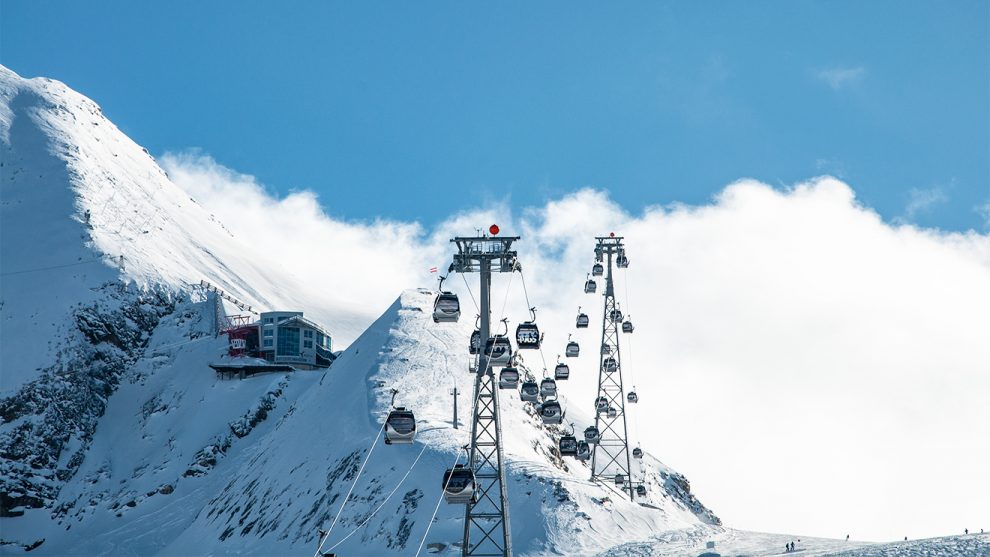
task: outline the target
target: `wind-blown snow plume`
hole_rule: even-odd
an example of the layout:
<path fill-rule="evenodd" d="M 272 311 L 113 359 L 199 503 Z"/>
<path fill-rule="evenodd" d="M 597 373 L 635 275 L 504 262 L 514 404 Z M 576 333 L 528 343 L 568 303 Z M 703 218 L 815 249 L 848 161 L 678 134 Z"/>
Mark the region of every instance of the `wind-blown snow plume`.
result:
<path fill-rule="evenodd" d="M 497 221 L 505 232 L 524 236 L 518 245 L 532 303 L 538 307 L 550 350 L 563 346 L 578 304 L 600 315 L 600 297 L 582 295 L 580 286 L 592 262 L 592 236 L 612 231 L 625 236 L 632 265 L 619 275 L 618 299 L 638 326 L 635 335 L 623 337 L 628 382 L 634 383 L 643 398 L 631 427 L 634 436 L 695 480 L 699 493 L 730 525 L 884 539 L 951 532 L 966 520 L 987 519 L 982 502 L 990 499 L 990 452 L 979 429 L 990 420 L 986 316 L 990 314 L 990 236 L 974 232 L 951 233 L 886 222 L 856 201 L 852 188 L 834 178 L 819 178 L 782 191 L 748 179 L 730 185 L 708 205 L 651 207 L 634 216 L 612 201 L 605 192 L 587 189 L 511 214 L 507 206 L 461 213 L 429 231 L 416 224 L 396 222 L 351 223 L 327 216 L 313 193 L 298 192 L 281 199 L 269 194 L 253 178 L 234 173 L 203 155 L 167 155 L 162 161 L 171 178 L 275 266 L 290 261 L 301 282 L 322 288 L 337 302 L 348 300 L 371 321 L 398 291 L 415 283 L 431 286 L 430 266 L 446 268 L 450 252 L 447 239 Z M 571 400 L 593 400 L 596 375 L 592 369 L 576 369 L 568 388 Z M 517 281 L 506 311 L 515 322 L 526 317 L 526 306 Z M 576 336 L 586 349 L 597 345 L 594 327 Z M 496 283 L 493 307 L 499 311 L 506 281 Z M 451 285 L 465 293 L 459 278 Z M 660 430 L 647 424 L 672 424 Z"/>

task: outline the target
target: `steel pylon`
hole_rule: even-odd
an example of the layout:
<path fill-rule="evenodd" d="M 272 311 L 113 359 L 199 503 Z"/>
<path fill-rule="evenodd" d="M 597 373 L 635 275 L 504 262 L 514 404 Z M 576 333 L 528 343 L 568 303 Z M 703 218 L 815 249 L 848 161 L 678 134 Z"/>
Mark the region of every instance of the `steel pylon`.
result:
<path fill-rule="evenodd" d="M 491 335 L 490 308 L 490 289 L 492 272 L 512 272 L 516 267 L 516 252 L 510 250 L 511 243 L 519 237 L 485 237 L 460 237 L 450 240 L 457 244 L 458 252 L 454 257 L 453 270 L 461 273 L 478 272 L 481 277 L 480 312 L 480 349 L 476 366 L 469 461 L 477 482 L 475 500 L 466 505 L 461 555 L 475 557 L 510 557 L 512 553 L 508 498 L 501 435 L 497 380 L 489 363 L 484 344 Z"/>
<path fill-rule="evenodd" d="M 632 501 L 635 493 L 631 475 L 632 469 L 627 430 L 625 407 L 626 399 L 622 376 L 622 365 L 619 342 L 621 318 L 615 320 L 616 312 L 613 278 L 613 256 L 625 253 L 621 237 L 596 237 L 597 244 L 595 249 L 596 261 L 605 263 L 604 313 L 602 319 L 602 341 L 600 349 L 598 397 L 605 397 L 609 409 L 615 409 L 615 415 L 610 418 L 610 412 L 600 412 L 596 406 L 594 423 L 600 434 L 600 441 L 593 446 L 591 479 L 609 482 L 627 492 Z M 605 360 L 611 357 L 616 361 L 616 371 L 608 372 L 605 368 Z M 617 476 L 621 476 L 622 486 L 618 485 Z"/>

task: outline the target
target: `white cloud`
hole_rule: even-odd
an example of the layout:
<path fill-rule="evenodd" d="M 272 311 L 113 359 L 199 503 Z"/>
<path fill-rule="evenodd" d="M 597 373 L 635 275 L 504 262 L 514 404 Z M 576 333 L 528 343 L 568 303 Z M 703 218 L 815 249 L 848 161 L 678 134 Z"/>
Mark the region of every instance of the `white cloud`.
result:
<path fill-rule="evenodd" d="M 944 203 L 948 201 L 948 196 L 942 186 L 934 186 L 930 188 L 911 188 L 908 193 L 909 197 L 908 201 L 905 207 L 905 214 L 897 220 L 900 222 L 912 222 L 917 216 L 926 212 L 935 206 Z"/>
<path fill-rule="evenodd" d="M 253 256 L 271 268 L 286 271 L 303 281 L 309 290 L 307 296 L 339 312 L 315 311 L 316 316 L 329 323 L 342 313 L 363 315 L 367 318 L 382 311 L 394 301 L 398 284 L 412 284 L 422 275 L 428 254 L 419 250 L 424 232 L 418 224 L 379 220 L 368 222 L 345 222 L 331 218 L 323 212 L 317 195 L 310 191 L 297 191 L 283 198 L 273 196 L 251 176 L 240 174 L 218 164 L 210 157 L 195 153 L 169 154 L 163 156 L 160 161 L 172 181 L 218 218 L 241 242 L 254 247 Z M 337 339 L 346 344 L 358 328 L 347 323 L 346 326 L 331 326 L 331 330 L 346 332 Z"/>
<path fill-rule="evenodd" d="M 632 264 L 618 285 L 619 301 L 637 324 L 636 334 L 623 336 L 628 383 L 636 385 L 642 400 L 630 422 L 634 440 L 690 477 L 695 492 L 731 526 L 767 531 L 876 540 L 947 534 L 990 521 L 985 502 L 990 499 L 990 446 L 984 441 L 990 417 L 990 346 L 985 335 L 990 306 L 990 235 L 946 233 L 908 225 L 891 226 L 858 202 L 849 186 L 828 177 L 780 191 L 748 179 L 729 185 L 707 206 L 650 207 L 641 214 L 630 214 L 601 191 L 586 189 L 513 214 L 505 205 L 455 215 L 432 230 L 402 222 L 347 223 L 326 217 L 312 193 L 298 192 L 280 200 L 270 196 L 254 179 L 231 172 L 205 157 L 171 155 L 162 160 L 173 179 L 257 248 L 257 257 L 274 265 L 309 258 L 295 270 L 306 283 L 330 290 L 326 303 L 361 300 L 369 322 L 404 288 L 431 284 L 426 268 L 450 262 L 449 238 L 498 221 L 505 232 L 524 236 L 518 245 L 532 303 L 539 307 L 551 359 L 564 344 L 578 304 L 600 316 L 601 297 L 582 294 L 581 284 L 592 263 L 592 236 L 614 231 L 625 236 Z M 592 402 L 596 376 L 591 358 L 581 358 L 564 390 L 570 400 Z M 513 320 L 525 318 L 526 304 L 516 279 L 506 310 Z M 586 350 L 598 343 L 593 327 L 575 335 Z M 498 312 L 508 279 L 497 277 L 492 294 Z"/>
<path fill-rule="evenodd" d="M 825 83 L 834 90 L 839 90 L 860 82 L 866 77 L 867 71 L 865 67 L 861 66 L 853 67 L 833 67 L 819 70 L 815 73 L 815 77 Z"/>

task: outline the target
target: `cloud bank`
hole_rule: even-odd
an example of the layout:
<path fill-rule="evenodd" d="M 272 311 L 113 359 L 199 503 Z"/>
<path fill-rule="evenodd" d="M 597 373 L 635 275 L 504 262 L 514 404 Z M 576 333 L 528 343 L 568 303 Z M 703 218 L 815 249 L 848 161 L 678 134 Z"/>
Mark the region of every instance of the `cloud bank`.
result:
<path fill-rule="evenodd" d="M 833 178 L 819 178 L 782 191 L 748 179 L 729 185 L 708 205 L 653 207 L 632 215 L 599 190 L 584 189 L 539 206 L 514 211 L 505 204 L 464 211 L 429 230 L 418 224 L 388 221 L 354 223 L 328 217 L 311 191 L 275 198 L 251 177 L 238 174 L 201 155 L 166 155 L 162 161 L 171 178 L 257 250 L 257 258 L 291 268 L 305 283 L 326 291 L 319 303 L 363 311 L 369 324 L 404 288 L 435 285 L 426 269 L 450 263 L 449 238 L 498 221 L 504 231 L 524 237 L 518 244 L 530 298 L 547 333 L 548 359 L 563 350 L 578 304 L 600 319 L 602 297 L 583 294 L 581 286 L 592 263 L 593 236 L 613 231 L 625 237 L 632 266 L 619 274 L 618 299 L 637 325 L 635 334 L 622 336 L 628 381 L 642 397 L 630 423 L 633 439 L 690 478 L 697 495 L 732 527 L 810 535 L 880 540 L 948 534 L 990 523 L 990 452 L 985 429 L 990 420 L 990 342 L 986 341 L 990 306 L 990 234 L 947 233 L 887 222 L 857 202 L 852 188 Z M 581 358 L 564 390 L 572 404 L 595 399 L 596 360 Z M 498 276 L 492 291 L 496 318 L 506 298 L 506 314 L 513 322 L 525 319 L 527 306 L 517 278 L 505 298 L 509 280 Z M 586 350 L 598 345 L 593 327 L 574 335 Z M 471 303 L 459 276 L 451 284 Z"/>

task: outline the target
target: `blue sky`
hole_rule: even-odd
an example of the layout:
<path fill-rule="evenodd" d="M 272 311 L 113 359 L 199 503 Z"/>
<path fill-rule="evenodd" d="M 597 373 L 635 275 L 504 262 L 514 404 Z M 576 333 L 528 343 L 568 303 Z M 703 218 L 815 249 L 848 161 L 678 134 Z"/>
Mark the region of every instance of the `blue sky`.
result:
<path fill-rule="evenodd" d="M 977 209 L 990 203 L 990 6 L 985 2 L 746 2 L 623 3 L 621 9 L 599 3 L 412 3 L 246 2 L 92 3 L 3 0 L 0 11 L 0 62 L 24 76 L 54 77 L 97 101 L 116 124 L 154 154 L 198 148 L 226 166 L 253 175 L 277 194 L 307 188 L 318 192 L 330 215 L 352 219 L 391 218 L 435 223 L 460 210 L 507 198 L 515 206 L 535 205 L 586 185 L 605 189 L 628 210 L 673 202 L 704 203 L 733 180 L 749 176 L 782 187 L 826 172 L 840 177 L 885 218 L 953 230 L 984 229 L 988 218 Z"/>

